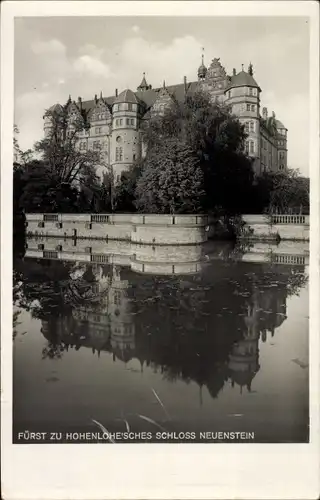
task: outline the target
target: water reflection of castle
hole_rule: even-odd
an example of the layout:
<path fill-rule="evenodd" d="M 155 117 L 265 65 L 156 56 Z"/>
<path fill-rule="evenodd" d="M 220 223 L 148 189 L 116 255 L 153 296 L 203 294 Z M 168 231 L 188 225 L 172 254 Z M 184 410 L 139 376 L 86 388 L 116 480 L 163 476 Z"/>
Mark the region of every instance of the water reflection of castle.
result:
<path fill-rule="evenodd" d="M 101 351 L 112 353 L 114 361 L 118 359 L 126 363 L 133 359 L 139 360 L 142 369 L 144 364 L 160 371 L 168 380 L 180 379 L 197 382 L 200 387 L 206 386 L 212 397 L 216 397 L 227 381 L 250 391 L 253 378 L 259 370 L 259 341 L 265 342 L 269 332 L 271 336 L 286 318 L 287 283 L 283 274 L 280 282 L 273 284 L 269 274 L 265 275 L 265 264 L 242 263 L 237 267 L 238 277 L 233 269 L 229 280 L 222 276 L 215 282 L 219 267 L 214 267 L 201 276 L 194 276 L 186 282 L 174 276 L 165 278 L 137 274 L 128 268 L 112 265 L 84 264 L 80 270 L 70 274 L 70 290 L 84 300 L 74 307 L 70 313 L 42 320 L 42 333 L 50 343 L 61 343 L 64 350 L 89 348 L 100 356 Z"/>

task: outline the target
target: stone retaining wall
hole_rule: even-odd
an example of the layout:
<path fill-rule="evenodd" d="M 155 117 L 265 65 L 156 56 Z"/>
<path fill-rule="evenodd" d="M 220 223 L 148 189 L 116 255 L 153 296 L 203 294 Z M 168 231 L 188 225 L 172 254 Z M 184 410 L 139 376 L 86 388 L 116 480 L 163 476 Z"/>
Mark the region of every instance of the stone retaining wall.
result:
<path fill-rule="evenodd" d="M 275 239 L 286 240 L 292 240 L 309 241 L 309 216 L 307 215 L 302 216 L 284 215 L 268 217 L 264 215 L 243 215 L 243 221 L 246 223 L 243 229 L 242 237 L 254 240 L 271 240 Z"/>
<path fill-rule="evenodd" d="M 48 237 L 77 238 L 90 238 L 94 239 L 130 241 L 141 244 L 170 245 L 185 245 L 202 243 L 207 241 L 210 228 L 207 215 L 174 215 L 148 214 L 144 215 L 138 214 L 26 214 L 27 227 L 25 232 L 29 235 Z"/>

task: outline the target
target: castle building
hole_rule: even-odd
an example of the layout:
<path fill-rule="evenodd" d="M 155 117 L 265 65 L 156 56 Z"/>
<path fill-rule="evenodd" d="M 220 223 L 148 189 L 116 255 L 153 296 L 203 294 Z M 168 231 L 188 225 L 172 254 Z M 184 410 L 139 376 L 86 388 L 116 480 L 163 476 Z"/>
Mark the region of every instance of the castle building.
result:
<path fill-rule="evenodd" d="M 164 114 L 166 108 L 184 100 L 186 96 L 200 90 L 207 91 L 215 102 L 225 103 L 244 126 L 247 135 L 246 144 L 246 153 L 252 158 L 254 171 L 258 176 L 266 171 L 276 172 L 287 169 L 287 129 L 276 117 L 273 111 L 270 117 L 266 108 L 260 106 L 261 89 L 253 75 L 253 67 L 250 62 L 247 72 L 243 68 L 238 74 L 234 68 L 232 75 L 228 75 L 218 58 L 213 59 L 209 67 L 206 67 L 202 55 L 202 62 L 198 70 L 198 80 L 189 83 L 184 76 L 183 83 L 167 86 L 164 81 L 162 87 L 154 88 L 146 82 L 145 73 L 135 92 L 127 89 L 118 94 L 117 88 L 114 96 L 103 97 L 102 92 L 92 100 L 84 101 L 79 97 L 77 101 L 68 100 L 67 109 L 70 120 L 70 128 L 72 128 L 72 117 L 83 121 L 83 130 L 77 134 L 80 152 L 89 149 L 99 151 L 101 155 L 101 164 L 96 172 L 102 180 L 105 173 L 112 174 L 115 182 L 120 181 L 121 173 L 127 170 L 147 152 L 142 140 L 141 127 L 144 120 L 148 120 L 155 114 Z M 49 135 L 51 125 L 49 115 L 44 120 L 44 132 Z M 55 104 L 50 110 L 62 109 L 61 104 Z"/>

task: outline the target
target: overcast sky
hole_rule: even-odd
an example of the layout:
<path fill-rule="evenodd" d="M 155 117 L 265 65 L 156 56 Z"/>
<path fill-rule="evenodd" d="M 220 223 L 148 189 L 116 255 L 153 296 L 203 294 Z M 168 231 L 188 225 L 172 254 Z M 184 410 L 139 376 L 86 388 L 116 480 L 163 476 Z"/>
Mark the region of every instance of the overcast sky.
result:
<path fill-rule="evenodd" d="M 145 70 L 147 81 L 154 87 L 161 86 L 164 79 L 168 85 L 182 82 L 185 75 L 189 81 L 197 80 L 197 69 L 201 60 L 201 48 L 205 47 L 205 64 L 209 64 L 214 57 L 219 57 L 228 74 L 232 73 L 233 66 L 240 72 L 242 63 L 246 69 L 252 60 L 255 78 L 262 89 L 261 106 L 267 106 L 270 115 L 273 110 L 288 129 L 288 166 L 300 169 L 301 173 L 308 174 L 309 82 L 309 24 L 305 18 L 212 17 L 174 17 L 50 17 L 44 18 L 19 18 L 15 20 L 15 122 L 20 129 L 19 142 L 23 149 L 30 147 L 43 135 L 42 117 L 44 109 L 57 102 L 64 104 L 70 94 L 75 101 L 79 95 L 85 100 L 91 99 L 102 91 L 104 96 L 113 95 L 116 87 L 120 91 L 126 88 L 136 89 Z"/>

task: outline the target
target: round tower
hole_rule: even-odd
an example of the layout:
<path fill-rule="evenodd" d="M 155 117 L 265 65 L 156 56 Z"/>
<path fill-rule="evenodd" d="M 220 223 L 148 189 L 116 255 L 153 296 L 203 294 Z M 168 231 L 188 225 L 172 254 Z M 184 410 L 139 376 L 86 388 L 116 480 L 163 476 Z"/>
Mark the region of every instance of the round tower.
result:
<path fill-rule="evenodd" d="M 241 123 L 245 126 L 245 131 L 247 135 L 246 144 L 246 153 L 253 159 L 255 172 L 260 174 L 260 96 L 261 90 L 253 76 L 253 68 L 251 62 L 247 72 L 243 70 L 243 64 L 240 72 L 232 76 L 228 87 L 225 92 L 225 103 L 230 106 L 232 113 L 236 115 Z"/>
<path fill-rule="evenodd" d="M 276 119 L 277 137 L 278 163 L 278 170 L 282 171 L 287 169 L 287 134 L 288 130 L 283 124 L 281 121 Z"/>
<path fill-rule="evenodd" d="M 137 97 L 131 90 L 127 89 L 122 92 L 114 101 L 112 111 L 113 116 L 112 125 L 111 156 L 111 163 L 113 170 L 114 183 L 120 182 L 122 172 L 129 169 L 132 165 L 140 156 L 140 145 L 138 128 L 140 115 L 140 103 Z"/>

